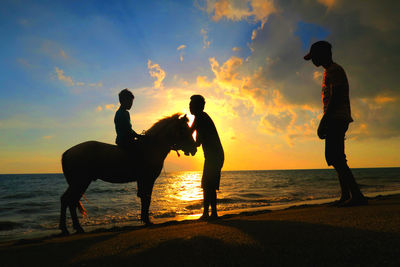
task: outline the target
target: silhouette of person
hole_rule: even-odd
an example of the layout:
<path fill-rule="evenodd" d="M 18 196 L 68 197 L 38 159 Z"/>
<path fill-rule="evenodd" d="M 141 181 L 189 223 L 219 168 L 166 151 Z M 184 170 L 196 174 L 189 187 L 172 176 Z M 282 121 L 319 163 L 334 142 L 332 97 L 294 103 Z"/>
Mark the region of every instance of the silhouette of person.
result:
<path fill-rule="evenodd" d="M 190 111 L 195 117 L 194 121 L 190 129 L 197 132 L 196 141 L 197 146 L 202 145 L 205 159 L 203 170 L 201 185 L 203 189 L 203 214 L 199 219 L 209 219 L 209 206 L 211 205 L 211 218 L 214 219 L 218 217 L 216 204 L 217 202 L 217 195 L 216 191 L 219 190 L 221 171 L 224 161 L 224 151 L 216 128 L 210 116 L 204 111 L 205 101 L 204 97 L 200 95 L 192 95 L 190 103 Z"/>
<path fill-rule="evenodd" d="M 323 110 L 324 114 L 320 122 L 317 133 L 320 139 L 325 139 L 325 156 L 328 166 L 333 166 L 337 172 L 340 184 L 341 192 L 341 196 L 339 200 L 335 202 L 335 205 L 342 206 L 348 206 L 363 205 L 367 204 L 367 200 L 361 192 L 347 163 L 345 152 L 345 135 L 349 125 L 352 121 L 349 96 L 349 84 L 344 69 L 332 60 L 331 44 L 326 41 L 318 41 L 312 45 L 308 54 L 304 56 L 304 60 L 311 60 L 316 67 L 322 66 L 324 70 L 322 89 Z"/>
<path fill-rule="evenodd" d="M 120 107 L 116 112 L 114 119 L 115 127 L 117 135 L 116 140 L 116 144 L 120 147 L 129 149 L 133 147 L 135 139 L 142 137 L 135 132 L 132 128 L 130 117 L 128 110 L 130 110 L 133 104 L 134 96 L 128 89 L 123 89 L 119 94 Z"/>

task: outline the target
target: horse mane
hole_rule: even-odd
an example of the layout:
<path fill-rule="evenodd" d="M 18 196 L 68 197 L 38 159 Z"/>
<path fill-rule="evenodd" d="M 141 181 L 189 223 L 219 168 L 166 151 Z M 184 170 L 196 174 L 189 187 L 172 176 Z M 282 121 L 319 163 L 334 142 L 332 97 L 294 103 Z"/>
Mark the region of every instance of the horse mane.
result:
<path fill-rule="evenodd" d="M 160 119 L 160 120 L 153 124 L 153 126 L 146 131 L 145 134 L 147 136 L 155 136 L 161 133 L 165 128 L 170 126 L 172 121 L 178 121 L 181 115 L 183 114 L 179 113 L 176 113 L 171 116 Z"/>

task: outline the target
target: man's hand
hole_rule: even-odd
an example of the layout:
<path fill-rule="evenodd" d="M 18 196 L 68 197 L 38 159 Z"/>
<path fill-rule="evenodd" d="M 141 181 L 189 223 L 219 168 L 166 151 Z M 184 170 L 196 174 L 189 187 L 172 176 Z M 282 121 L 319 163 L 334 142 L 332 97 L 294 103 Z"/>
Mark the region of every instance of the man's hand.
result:
<path fill-rule="evenodd" d="M 317 132 L 318 136 L 320 139 L 324 139 L 326 138 L 328 129 L 327 130 L 328 123 L 327 125 L 327 120 L 325 116 L 323 116 L 320 122 Z"/>

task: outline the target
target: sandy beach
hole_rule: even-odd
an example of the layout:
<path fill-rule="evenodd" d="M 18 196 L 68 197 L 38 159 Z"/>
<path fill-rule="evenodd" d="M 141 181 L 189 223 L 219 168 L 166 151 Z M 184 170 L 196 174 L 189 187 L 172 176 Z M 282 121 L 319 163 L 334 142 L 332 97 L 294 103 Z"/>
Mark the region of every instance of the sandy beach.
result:
<path fill-rule="evenodd" d="M 37 239 L 11 241 L 0 244 L 1 266 L 63 266 L 67 265 L 82 266 L 290 266 L 400 266 L 400 195 L 371 198 L 368 206 L 344 208 L 333 207 L 326 204 L 292 207 L 285 210 L 256 212 L 224 216 L 218 220 L 206 222 L 200 221 L 174 221 L 147 227 L 123 227 L 64 237 L 49 237 Z"/>

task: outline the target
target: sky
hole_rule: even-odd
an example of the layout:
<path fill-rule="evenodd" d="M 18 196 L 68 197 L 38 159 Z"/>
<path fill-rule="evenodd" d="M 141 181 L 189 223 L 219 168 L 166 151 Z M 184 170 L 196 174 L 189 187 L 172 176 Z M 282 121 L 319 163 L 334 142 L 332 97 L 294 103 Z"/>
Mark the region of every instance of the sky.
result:
<path fill-rule="evenodd" d="M 318 139 L 316 131 L 322 112 L 321 89 L 323 70 L 302 59 L 312 43 L 319 40 L 327 40 L 333 45 L 333 59 L 344 68 L 349 79 L 352 114 L 354 121 L 347 132 L 346 153 L 350 167 L 400 167 L 400 88 L 399 84 L 400 36 L 399 1 L 292 0 L 271 0 L 121 1 L 39 1 L 3 0 L 0 9 L 0 56 L 0 173 L 44 173 L 61 172 L 61 156 L 64 151 L 81 142 L 93 140 L 109 143 L 115 143 L 114 113 L 118 108 L 118 92 L 128 87 L 136 97 L 130 113 L 133 129 L 140 134 L 158 120 L 177 112 L 189 113 L 190 95 L 201 94 L 206 98 L 205 110 L 212 118 L 220 135 L 226 158 L 223 170 L 250 170 L 327 168 L 324 156 L 324 142 Z M 204 159 L 201 149 L 194 157 L 177 156 L 175 152 L 170 153 L 165 162 L 165 171 L 201 170 Z"/>

